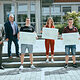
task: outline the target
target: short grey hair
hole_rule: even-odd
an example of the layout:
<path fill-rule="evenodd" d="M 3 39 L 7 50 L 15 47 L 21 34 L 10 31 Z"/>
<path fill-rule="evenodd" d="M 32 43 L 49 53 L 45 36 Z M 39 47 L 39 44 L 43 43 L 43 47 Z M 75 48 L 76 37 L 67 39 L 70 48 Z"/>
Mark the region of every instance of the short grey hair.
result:
<path fill-rule="evenodd" d="M 14 17 L 14 15 L 12 14 L 10 14 L 9 17 L 12 16 L 10 17 Z"/>

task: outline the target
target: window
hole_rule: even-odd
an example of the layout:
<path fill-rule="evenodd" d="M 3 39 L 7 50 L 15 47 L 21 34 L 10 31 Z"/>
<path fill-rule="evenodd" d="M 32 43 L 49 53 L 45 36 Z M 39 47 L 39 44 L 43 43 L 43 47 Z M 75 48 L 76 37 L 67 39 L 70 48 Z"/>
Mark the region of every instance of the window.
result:
<path fill-rule="evenodd" d="M 50 17 L 50 12 L 51 14 L 50 9 L 51 8 L 47 5 L 43 5 L 42 8 L 42 25 L 45 25 L 47 21 L 48 17 Z"/>
<path fill-rule="evenodd" d="M 71 7 L 63 7 L 63 14 L 64 16 L 67 12 L 71 12 Z"/>
<path fill-rule="evenodd" d="M 24 26 L 25 25 L 25 21 L 27 17 L 27 9 L 28 11 L 27 4 L 25 3 L 20 3 L 22 4 L 18 4 L 18 8 L 17 21 L 19 26 Z"/>
<path fill-rule="evenodd" d="M 42 9 L 42 25 L 45 25 L 47 21 L 48 17 L 50 17 L 50 15 L 53 19 L 55 23 L 60 23 L 61 21 L 61 6 L 59 5 L 53 5 L 51 6 L 43 6 Z"/>
<path fill-rule="evenodd" d="M 53 15 L 52 17 L 55 23 L 56 24 L 61 22 L 61 15 Z"/>
<path fill-rule="evenodd" d="M 18 14 L 23 14 L 27 13 L 27 4 L 18 4 Z"/>
<path fill-rule="evenodd" d="M 34 1 L 31 1 L 30 8 L 31 8 L 30 11 L 30 18 L 31 24 L 34 28 L 35 30 L 36 22 L 35 16 L 36 10 L 36 5 Z"/>
<path fill-rule="evenodd" d="M 35 12 L 36 11 L 35 4 L 34 2 L 31 2 L 31 12 Z"/>
<path fill-rule="evenodd" d="M 78 8 L 78 12 L 80 12 L 80 5 Z"/>
<path fill-rule="evenodd" d="M 49 15 L 50 12 L 49 7 L 43 7 L 42 10 L 42 15 Z"/>
<path fill-rule="evenodd" d="M 14 10 L 14 5 L 12 4 L 4 4 L 4 14 L 5 18 L 4 16 L 4 22 L 6 22 L 8 20 L 9 16 L 9 14 L 14 14 L 15 12 L 14 13 L 15 8 Z"/>
<path fill-rule="evenodd" d="M 52 6 L 51 7 L 51 16 L 53 19 L 55 23 L 56 24 L 61 22 L 61 9 L 60 5 L 54 5 Z"/>
<path fill-rule="evenodd" d="M 51 15 L 61 15 L 61 7 L 58 5 L 54 6 L 54 4 L 51 8 Z"/>

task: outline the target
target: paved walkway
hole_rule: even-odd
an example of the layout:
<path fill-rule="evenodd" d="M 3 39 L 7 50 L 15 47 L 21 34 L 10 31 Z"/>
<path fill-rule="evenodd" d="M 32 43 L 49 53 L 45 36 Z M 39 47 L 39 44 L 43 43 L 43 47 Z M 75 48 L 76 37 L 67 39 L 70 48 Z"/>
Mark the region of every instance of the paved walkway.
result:
<path fill-rule="evenodd" d="M 4 70 L 0 70 L 0 80 L 80 80 L 80 68 L 76 68 L 70 67 L 66 69 L 62 67 L 51 67 L 41 68 L 42 67 L 34 69 L 26 68 L 25 68 L 21 71 L 20 72 L 18 68 L 11 68 L 7 69 L 7 68 Z M 45 52 L 45 49 L 44 40 L 38 40 L 37 40 L 35 45 L 34 43 L 34 52 Z M 55 43 L 55 52 L 64 52 L 65 51 L 64 46 L 61 40 L 57 40 Z M 7 42 L 4 42 L 3 50 L 3 54 L 6 53 L 7 53 Z M 15 51 L 14 44 L 12 44 L 12 53 L 16 52 Z M 77 52 L 80 52 L 80 44 L 78 45 L 77 46 Z M 26 51 L 27 53 L 27 50 Z"/>
<path fill-rule="evenodd" d="M 9 68 L 11 69 L 0 70 L 0 80 L 80 80 L 80 68 L 76 68 L 70 67 L 66 69 L 62 67 L 48 67 L 50 68 L 46 67 L 48 68 L 37 68 L 35 69 L 25 68 L 21 71 L 18 70 L 18 68 L 13 68 L 15 69 L 11 68 L 13 69 Z"/>

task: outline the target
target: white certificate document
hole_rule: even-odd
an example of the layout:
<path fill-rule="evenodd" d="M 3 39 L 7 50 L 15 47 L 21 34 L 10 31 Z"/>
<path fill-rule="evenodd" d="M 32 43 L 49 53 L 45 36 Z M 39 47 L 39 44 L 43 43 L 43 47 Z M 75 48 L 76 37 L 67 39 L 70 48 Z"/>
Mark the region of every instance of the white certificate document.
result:
<path fill-rule="evenodd" d="M 36 33 L 24 32 L 20 32 L 20 44 L 35 44 L 36 40 Z"/>
<path fill-rule="evenodd" d="M 54 39 L 54 40 L 58 39 L 58 29 L 52 28 L 43 28 L 42 38 L 47 39 Z"/>
<path fill-rule="evenodd" d="M 73 33 L 63 33 L 62 36 L 64 45 L 75 45 L 79 44 L 79 32 L 75 32 Z"/>

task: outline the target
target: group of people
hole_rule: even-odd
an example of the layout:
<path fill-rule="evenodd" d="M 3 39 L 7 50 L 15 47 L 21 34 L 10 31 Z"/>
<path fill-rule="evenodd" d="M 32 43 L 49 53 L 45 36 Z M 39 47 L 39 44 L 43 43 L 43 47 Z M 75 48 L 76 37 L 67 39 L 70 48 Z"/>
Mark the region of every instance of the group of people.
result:
<path fill-rule="evenodd" d="M 12 41 L 14 42 L 16 50 L 16 57 L 19 57 L 21 60 L 21 67 L 20 65 L 19 69 L 23 69 L 24 55 L 25 55 L 26 47 L 28 50 L 28 52 L 30 56 L 31 68 L 36 68 L 33 64 L 33 45 L 29 44 L 21 44 L 21 55 L 19 52 L 19 46 L 18 41 L 20 38 L 19 33 L 18 26 L 14 20 L 14 15 L 12 14 L 10 14 L 9 17 L 8 23 L 7 21 L 4 25 L 5 31 L 5 40 L 8 41 L 8 56 L 11 60 L 12 56 L 11 51 L 11 47 Z M 73 63 L 73 67 L 77 68 L 75 67 L 77 67 L 75 55 L 76 53 L 76 45 L 65 45 L 65 55 L 66 53 L 65 62 L 66 60 L 64 67 L 66 68 L 68 67 L 68 63 L 70 51 L 71 48 Z M 45 39 L 45 46 L 46 52 L 46 56 L 47 60 L 46 58 L 46 63 L 49 63 L 49 49 L 51 49 L 51 61 L 53 64 L 54 60 L 54 50 L 55 40 L 49 39 Z M 69 33 L 78 32 L 77 28 L 73 26 L 73 19 L 71 18 L 69 19 L 68 20 L 68 26 L 64 28 L 63 33 Z M 28 32 L 32 33 L 34 32 L 34 28 L 30 25 L 30 19 L 28 18 L 26 18 L 26 22 L 25 26 L 20 28 L 20 31 L 23 32 Z M 49 17 L 46 23 L 46 26 L 44 27 L 49 28 L 55 28 L 53 19 L 50 17 Z M 2 67 L 2 62 L 0 62 L 0 69 L 4 69 L 3 65 Z M 0 49 L 2 50 L 2 43 L 4 42 L 0 41 L 0 47 L 1 47 Z M 0 59 L 1 61 L 2 56 Z M 63 40 L 63 38 L 60 39 Z M 0 54 L 2 54 L 1 52 Z"/>
<path fill-rule="evenodd" d="M 76 63 L 76 56 L 75 58 L 76 50 L 76 45 L 65 45 L 65 56 L 66 54 L 65 59 L 65 63 L 64 68 L 67 68 L 68 67 L 68 63 L 70 52 L 70 48 L 71 50 L 73 62 L 73 67 L 77 68 L 78 67 Z M 46 54 L 47 59 L 46 62 L 49 63 L 49 46 L 51 49 L 51 61 L 53 64 L 54 60 L 54 56 L 53 58 L 54 54 L 54 50 L 55 40 L 49 39 L 45 39 L 45 42 Z M 68 21 L 68 25 L 65 27 L 64 28 L 63 33 L 71 33 L 78 32 L 78 30 L 73 24 L 73 18 L 69 18 Z M 49 18 L 48 19 L 45 27 L 48 28 L 55 28 L 53 19 L 51 17 Z M 61 39 L 62 40 L 63 40 L 62 36 Z M 53 33 L 53 35 L 54 35 L 54 34 Z"/>

